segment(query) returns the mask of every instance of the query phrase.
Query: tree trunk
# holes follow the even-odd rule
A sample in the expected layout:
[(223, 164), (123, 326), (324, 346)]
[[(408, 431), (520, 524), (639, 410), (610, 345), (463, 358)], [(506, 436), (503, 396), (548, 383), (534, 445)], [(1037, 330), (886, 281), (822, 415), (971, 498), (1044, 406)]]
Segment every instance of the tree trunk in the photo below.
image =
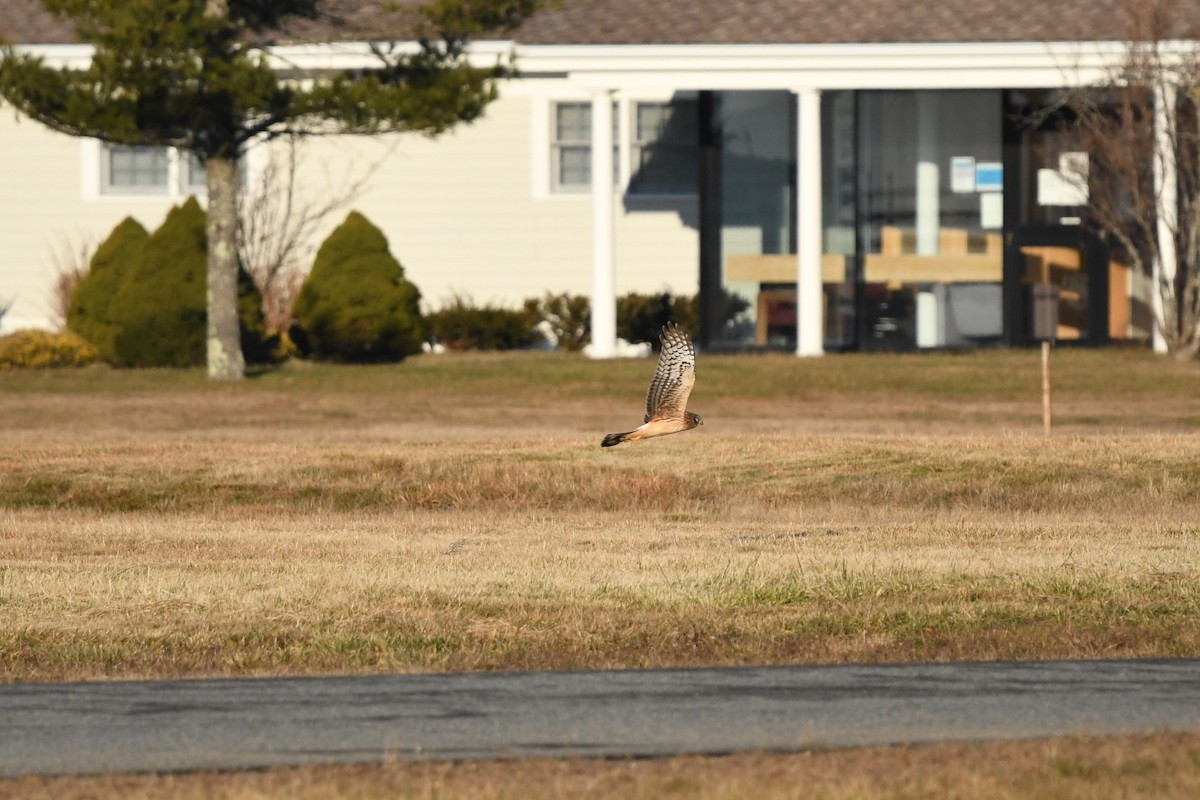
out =
[(241, 348), (238, 312), (238, 265), (236, 193), (238, 188), (236, 160), (222, 156), (211, 156), (206, 163), (206, 179), (208, 194), (207, 237), (207, 364), (209, 378), (223, 380), (236, 380), (244, 377), (245, 367)]

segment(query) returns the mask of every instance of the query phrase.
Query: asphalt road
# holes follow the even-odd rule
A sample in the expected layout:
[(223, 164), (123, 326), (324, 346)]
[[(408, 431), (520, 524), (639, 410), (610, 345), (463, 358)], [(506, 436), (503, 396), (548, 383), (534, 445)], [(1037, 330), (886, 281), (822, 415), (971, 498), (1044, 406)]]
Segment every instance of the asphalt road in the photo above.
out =
[(631, 756), (841, 747), (896, 743), (1010, 739), (1082, 733), (1127, 733), (1166, 730), (1200, 730), (1200, 660), (1174, 660), (795, 667), (547, 673), (493, 673), (312, 678), (25, 684), (0, 686), (0, 775), (164, 771), (411, 759), (463, 759), (538, 756)]

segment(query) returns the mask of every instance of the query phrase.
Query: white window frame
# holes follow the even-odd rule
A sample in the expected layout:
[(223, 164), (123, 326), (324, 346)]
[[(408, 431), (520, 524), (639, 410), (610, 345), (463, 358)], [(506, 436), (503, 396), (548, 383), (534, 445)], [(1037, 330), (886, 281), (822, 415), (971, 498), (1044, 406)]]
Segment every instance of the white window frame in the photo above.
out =
[[(532, 105), (531, 130), (532, 196), (539, 200), (564, 199), (585, 199), (590, 197), (590, 186), (564, 187), (556, 185), (556, 108), (559, 103), (591, 104), (591, 94), (582, 93), (564, 85), (536, 98)], [(630, 94), (618, 91), (615, 97), (615, 192), (622, 195), (628, 193), (633, 170), (634, 143), (636, 119), (634, 115), (637, 104), (666, 104), (673, 99), (696, 100), (699, 93), (688, 91), (661, 93), (643, 93)], [(695, 197), (697, 191), (687, 192), (637, 192), (636, 197), (643, 198), (665, 197), (680, 198)]]
[[(191, 196), (203, 199), (208, 195), (204, 183), (192, 184), (192, 164), (187, 152), (173, 147), (164, 147), (167, 155), (167, 178), (166, 185), (139, 187), (112, 186), (108, 180), (108, 151), (109, 145), (97, 139), (83, 139), (81, 143), (81, 187), (83, 200), (91, 202), (126, 202), (131, 200), (166, 201), (177, 203)], [(260, 171), (258, 148), (251, 145), (242, 161), (242, 186), (246, 186)]]
[[(550, 193), (558, 195), (573, 195), (588, 194), (591, 190), (590, 177), (587, 182), (576, 184), (563, 184), (559, 177), (558, 157), (561, 150), (566, 147), (586, 149), (590, 156), (591, 144), (590, 124), (587, 128), (587, 139), (559, 140), (557, 128), (558, 110), (560, 106), (568, 105), (583, 107), (590, 116), (591, 104), (590, 100), (554, 100), (550, 103), (549, 126), (549, 163)], [(624, 185), (621, 173), (620, 166), (623, 160), (621, 156), (620, 115), (621, 104), (614, 100), (614, 185), (620, 187)]]
[(576, 107), (582, 111), (590, 111), (590, 104), (583, 101), (556, 101), (551, 104), (550, 161), (551, 191), (556, 194), (573, 193), (581, 193), (589, 191), (589, 182), (567, 184), (561, 180), (561, 160), (563, 151), (568, 149), (584, 151), (590, 154), (591, 145), (590, 138), (590, 126), (585, 126), (586, 139), (559, 139), (558, 122), (560, 111), (565, 107)]
[[(138, 195), (164, 196), (168, 194), (171, 181), (171, 174), (174, 166), (170, 149), (163, 147), (127, 147), (102, 143), (100, 151), (100, 186), (103, 193), (123, 196)], [(157, 154), (161, 153), (165, 169), (161, 183), (127, 185), (114, 183), (112, 179), (112, 163), (115, 152), (125, 150), (151, 151)]]

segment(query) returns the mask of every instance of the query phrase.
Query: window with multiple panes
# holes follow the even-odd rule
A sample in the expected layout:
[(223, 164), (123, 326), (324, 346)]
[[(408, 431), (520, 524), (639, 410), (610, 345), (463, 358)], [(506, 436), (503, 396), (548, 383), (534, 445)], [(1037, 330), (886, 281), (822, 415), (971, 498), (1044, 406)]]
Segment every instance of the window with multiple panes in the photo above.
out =
[(633, 110), (633, 126), (631, 146), (632, 169), (629, 189), (631, 193), (654, 194), (680, 194), (697, 192), (698, 183), (698, 108), (696, 100), (675, 100), (668, 103), (635, 103)]
[(182, 181), (185, 190), (190, 193), (206, 190), (206, 174), (205, 169), (197, 156), (189, 150), (181, 154), (181, 169), (183, 170)]
[(187, 195), (204, 192), (206, 184), (205, 170), (199, 159), (190, 151), (178, 151), (177, 157), (173, 157), (172, 149), (164, 146), (133, 146), (101, 144), (101, 193), (119, 195)]
[[(591, 104), (586, 102), (562, 102), (554, 104), (553, 133), (551, 147), (553, 192), (586, 192), (591, 186)], [(614, 104), (613, 124), (614, 128), (614, 184), (619, 181), (619, 171), (617, 139), (617, 117)]]
[(108, 145), (103, 149), (103, 191), (115, 193), (164, 194), (168, 191), (170, 167), (167, 148), (134, 146)]
[[(669, 194), (693, 193), (697, 190), (698, 114), (696, 100), (677, 100), (665, 103), (639, 102), (633, 104), (632, 111), (630, 193)], [(553, 104), (553, 125), (551, 145), (551, 169), (552, 191), (564, 193), (588, 191), (591, 181), (591, 104), (587, 102), (562, 102)], [(619, 182), (620, 169), (618, 147), (614, 143), (614, 184)], [(614, 142), (619, 141), (618, 116), (614, 110)]]
[(587, 190), (591, 180), (591, 107), (589, 103), (558, 103), (554, 105), (553, 138), (551, 147), (553, 187), (555, 191)]

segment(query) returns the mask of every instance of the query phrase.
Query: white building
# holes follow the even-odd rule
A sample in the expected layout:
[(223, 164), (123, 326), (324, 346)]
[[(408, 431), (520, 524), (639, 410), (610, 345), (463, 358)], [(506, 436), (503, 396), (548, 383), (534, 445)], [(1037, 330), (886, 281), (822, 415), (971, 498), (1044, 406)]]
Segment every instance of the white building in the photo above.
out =
[[(1020, 344), (1030, 340), (1030, 284), (1056, 282), (1061, 288), (1059, 339), (1091, 342), (1150, 337), (1148, 282), (1122, 265), (1083, 224), (1086, 200), (1065, 175), (1081, 156), (1068, 150), (1053, 120), (1034, 128), (1023, 122), (1059, 88), (1100, 81), (1125, 52), (1124, 0), (993, 1), (930, 0), (916, 5), (872, 0), (659, 0), (566, 0), (500, 40), (475, 43), (475, 58), (515, 54), (521, 77), (507, 82), (483, 120), (440, 137), (330, 138), (306, 144), (302, 175), (307, 192), (321, 193), (369, 175), (354, 206), (382, 228), (407, 272), (433, 307), (457, 292), (480, 302), (512, 303), (550, 291), (592, 295), (595, 337), (602, 355), (614, 339), (614, 296), (630, 291), (702, 294), (702, 342), (711, 348), (777, 347), (808, 356), (830, 351)], [(168, 150), (131, 150), (61, 135), (0, 109), (0, 302), (11, 301), (2, 329), (52, 325), (53, 248), (65, 241), (100, 240), (127, 214), (153, 229), (179, 199), (204, 187), (187, 160)], [(85, 63), (90, 51), (32, 0), (0, 0), (0, 35), (54, 61)], [(287, 59), (317, 65), (348, 65), (362, 55), (364, 30), (390, 30), (364, 10), (362, 18), (335, 29), (312, 28)], [(263, 149), (247, 156), (251, 182), (271, 155)], [(744, 310), (731, 318), (729, 297), (737, 295)]]

